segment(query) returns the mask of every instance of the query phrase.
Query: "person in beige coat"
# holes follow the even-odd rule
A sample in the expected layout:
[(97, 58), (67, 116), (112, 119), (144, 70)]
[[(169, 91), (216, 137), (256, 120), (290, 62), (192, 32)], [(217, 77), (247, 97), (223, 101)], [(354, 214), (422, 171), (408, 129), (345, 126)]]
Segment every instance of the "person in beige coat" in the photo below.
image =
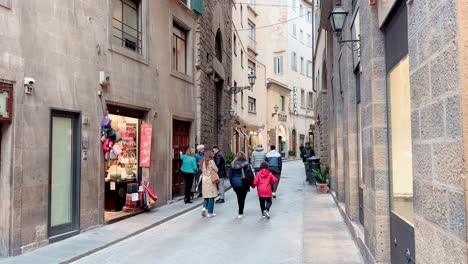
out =
[(219, 177), (217, 173), (218, 169), (213, 159), (213, 154), (210, 152), (206, 152), (204, 158), (201, 163), (202, 173), (201, 178), (202, 176), (202, 193), (204, 200), (202, 212), (202, 217), (213, 217), (217, 215), (213, 213), (214, 209), (214, 201), (218, 194), (218, 189)]

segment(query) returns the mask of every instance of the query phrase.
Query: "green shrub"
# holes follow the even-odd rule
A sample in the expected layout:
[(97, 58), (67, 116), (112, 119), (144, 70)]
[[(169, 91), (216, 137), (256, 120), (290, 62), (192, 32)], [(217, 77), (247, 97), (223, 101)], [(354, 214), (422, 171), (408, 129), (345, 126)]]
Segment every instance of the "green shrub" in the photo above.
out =
[(291, 156), (295, 157), (296, 155), (296, 151), (292, 150), (291, 149), (288, 153), (289, 156)]
[(329, 173), (329, 167), (325, 167), (325, 168), (318, 169), (314, 169), (313, 172), (317, 182), (323, 184), (324, 184), (328, 183)]
[(235, 154), (232, 152), (228, 153), (225, 156), (226, 168), (228, 172), (228, 174), (232, 163), (235, 159)]

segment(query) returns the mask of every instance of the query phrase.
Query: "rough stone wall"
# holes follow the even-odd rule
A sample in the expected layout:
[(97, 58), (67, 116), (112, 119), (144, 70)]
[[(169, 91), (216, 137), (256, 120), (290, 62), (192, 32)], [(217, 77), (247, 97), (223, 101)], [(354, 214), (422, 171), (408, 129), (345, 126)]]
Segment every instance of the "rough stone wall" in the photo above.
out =
[(330, 161), (329, 140), (328, 135), (329, 131), (328, 129), (329, 125), (327, 97), (327, 93), (320, 93), (317, 102), (317, 109), (320, 114), (320, 122), (318, 125), (318, 134), (315, 134), (315, 137), (318, 137), (318, 147), (319, 153), (317, 153), (321, 160), (321, 164), (324, 166), (330, 166)]
[[(223, 88), (231, 85), (232, 43), (232, 7), (230, 1), (204, 0), (204, 14), (200, 18), (198, 22), (197, 51), (197, 66), (199, 69), (197, 74), (196, 85), (199, 92), (199, 101), (200, 107), (199, 112), (200, 123), (198, 143), (208, 146), (218, 145), (223, 151), (228, 152), (230, 150), (231, 136), (231, 127), (228, 116), (231, 105), (231, 97), (223, 91)], [(222, 31), (223, 47), (222, 61), (219, 63), (215, 53), (215, 40), (216, 34), (218, 27)], [(217, 88), (213, 80), (215, 76), (206, 74), (206, 69), (210, 66), (214, 67), (215, 72), (224, 80), (224, 87), (222, 88)]]
[(361, 86), (362, 124), (363, 156), (363, 177), (365, 182), (364, 195), (364, 219), (365, 241), (376, 263), (390, 263), (390, 247), (389, 198), (389, 170), (388, 165), (387, 116), (386, 82), (385, 59), (384, 36), (379, 27), (376, 5), (370, 5), (365, 1), (360, 1), (361, 45), (361, 65), (362, 69)]
[[(356, 83), (356, 75), (352, 72), (354, 71), (352, 50), (341, 44), (339, 52), (334, 52), (335, 56), (342, 56), (339, 62), (340, 72), (340, 79), (343, 96), (343, 143), (345, 198), (346, 211), (349, 217), (353, 221), (359, 221), (359, 190), (358, 169), (359, 165), (357, 143), (357, 116)], [(341, 3), (346, 10), (353, 11), (351, 1), (346, 1)], [(351, 31), (348, 30), (343, 33), (343, 39), (352, 39)], [(348, 18), (345, 28), (351, 28), (353, 20)]]
[[(418, 0), (409, 5), (409, 45), (412, 125), (413, 163), (416, 257), (420, 263), (468, 263), (467, 251), (466, 200), (465, 182), (466, 172), (466, 162), (463, 157), (467, 147), (462, 126), (462, 106), (461, 93), (463, 88), (460, 83), (461, 77), (460, 63), (461, 51), (466, 48), (467, 41), (461, 42), (462, 31), (466, 36), (466, 21), (457, 25), (457, 15), (466, 17), (465, 13), (457, 10), (463, 5), (466, 10), (466, 1), (447, 0), (443, 1), (426, 1)], [(463, 96), (463, 104), (466, 105), (467, 96)]]

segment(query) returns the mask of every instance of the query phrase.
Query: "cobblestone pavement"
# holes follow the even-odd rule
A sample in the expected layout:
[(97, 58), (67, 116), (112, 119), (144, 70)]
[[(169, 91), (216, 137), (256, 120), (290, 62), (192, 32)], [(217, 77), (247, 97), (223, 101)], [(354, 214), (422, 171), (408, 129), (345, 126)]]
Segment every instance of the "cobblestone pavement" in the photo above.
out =
[(226, 194), (226, 203), (215, 206), (216, 218), (201, 218), (201, 209), (194, 210), (134, 237), (130, 238), (78, 261), (75, 263), (162, 263), (166, 264), (191, 263), (328, 263), (363, 263), (357, 248), (331, 196), (327, 194), (316, 194), (312, 187), (305, 182), (303, 164), (299, 161), (284, 163), (283, 174), (278, 190), (278, 198), (274, 199), (271, 211), (272, 218), (268, 220), (261, 217), (256, 190), (252, 191), (248, 194), (244, 219), (237, 219), (237, 203), (234, 192), (230, 191)]

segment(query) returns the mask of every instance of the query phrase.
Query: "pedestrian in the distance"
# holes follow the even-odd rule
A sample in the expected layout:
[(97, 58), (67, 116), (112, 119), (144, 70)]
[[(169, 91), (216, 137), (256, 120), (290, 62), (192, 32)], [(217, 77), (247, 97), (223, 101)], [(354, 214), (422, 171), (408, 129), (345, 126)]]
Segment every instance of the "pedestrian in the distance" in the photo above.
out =
[(253, 184), (254, 188), (257, 187), (257, 192), (259, 197), (260, 207), (262, 213), (262, 217), (270, 218), (270, 208), (272, 204), (272, 185), (277, 183), (278, 179), (269, 171), (269, 166), (267, 162), (262, 162), (261, 167), (260, 165), (261, 170), (257, 174)]
[(202, 173), (201, 177), (202, 179), (202, 193), (204, 200), (202, 212), (203, 217), (207, 216), (208, 217), (215, 217), (214, 210), (214, 205), (215, 201), (214, 201), (218, 194), (218, 186), (219, 182), (218, 169), (213, 159), (213, 155), (210, 151), (204, 155), (204, 159), (201, 163)]
[(272, 173), (278, 180), (278, 182), (272, 186), (272, 192), (273, 198), (276, 198), (276, 192), (280, 181), (282, 168), (282, 158), (280, 153), (276, 151), (276, 146), (271, 144), (270, 148), (270, 152), (268, 152), (266, 156), (265, 161), (267, 161), (269, 166), (269, 169)]
[(202, 188), (200, 178), (202, 172), (200, 164), (202, 161), (204, 157), (205, 152), (205, 148), (204, 145), (201, 144), (197, 146), (197, 151), (195, 155), (196, 161), (198, 167), (198, 171), (195, 177), (195, 188), (194, 193), (198, 193), (198, 197), (202, 197)]
[(258, 173), (260, 171), (260, 167), (263, 161), (264, 163), (266, 155), (267, 154), (265, 150), (263, 148), (261, 144), (260, 143), (252, 154), (251, 159), (251, 161), (252, 165), (255, 171), (255, 173)]
[(314, 156), (315, 156), (315, 154), (314, 150), (311, 146), (309, 142), (306, 142), (306, 144), (305, 148), (302, 149), (301, 152), (300, 156), (302, 157), (304, 163), (306, 176), (306, 181), (308, 181), (307, 174), (308, 176), (311, 170), (311, 167), (308, 161), (308, 159)]
[(219, 199), (215, 201), (217, 202), (215, 203), (224, 203), (225, 201), (225, 180), (227, 176), (225, 160), (223, 153), (220, 151), (218, 146), (213, 146), (214, 159), (216, 165), (218, 169), (218, 175), (220, 179), (219, 186)]
[(233, 189), (236, 194), (238, 202), (238, 218), (241, 219), (245, 217), (244, 210), (245, 202), (247, 194), (253, 184), (254, 174), (249, 163), (247, 161), (246, 155), (242, 152), (238, 152), (235, 159), (231, 165), (230, 174), (230, 182)]
[(185, 156), (181, 151), (180, 153), (180, 157), (182, 161), (182, 165), (180, 169), (181, 170), (185, 180), (185, 196), (184, 200), (185, 204), (190, 203), (192, 203), (191, 199), (192, 195), (191, 190), (195, 176), (195, 175), (198, 171), (198, 169), (194, 155), (195, 155), (195, 150), (193, 149), (187, 149)]

